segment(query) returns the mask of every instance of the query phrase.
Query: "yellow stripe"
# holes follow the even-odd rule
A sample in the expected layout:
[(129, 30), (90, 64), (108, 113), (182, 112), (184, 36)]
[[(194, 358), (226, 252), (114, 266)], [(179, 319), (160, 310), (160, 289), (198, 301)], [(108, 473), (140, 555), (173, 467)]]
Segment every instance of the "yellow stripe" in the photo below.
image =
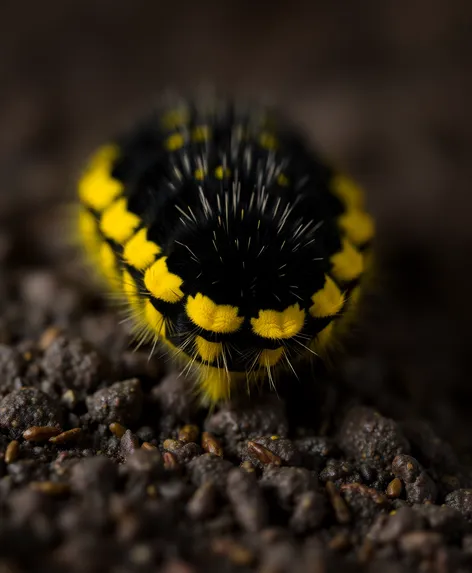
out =
[(85, 204), (97, 211), (102, 211), (115, 199), (123, 192), (123, 184), (119, 181), (111, 177), (110, 173), (114, 163), (119, 155), (119, 148), (115, 145), (107, 145), (100, 148), (91, 159), (87, 167), (78, 183), (78, 191), (80, 200)]
[(332, 273), (336, 281), (347, 282), (357, 278), (361, 275), (364, 269), (364, 263), (362, 254), (347, 240), (343, 240), (341, 250), (331, 257), (332, 269)]
[(100, 226), (101, 230), (105, 236), (113, 240), (122, 246), (133, 234), (139, 225), (140, 221), (139, 217), (127, 210), (127, 199), (121, 198), (111, 204), (104, 212), (101, 219)]
[(262, 132), (259, 136), (259, 143), (264, 149), (271, 150), (275, 150), (278, 146), (278, 142), (279, 144), (277, 137), (273, 134), (269, 132)]
[(366, 243), (372, 239), (374, 235), (374, 223), (372, 217), (367, 213), (358, 209), (351, 209), (339, 217), (338, 222), (339, 226), (346, 234), (349, 240), (356, 245), (361, 245)]
[(168, 137), (165, 143), (165, 146), (168, 151), (176, 151), (184, 146), (185, 142), (185, 140), (182, 134), (178, 133), (174, 133)]
[(181, 127), (187, 124), (190, 118), (190, 110), (186, 107), (182, 107), (180, 108), (172, 109), (166, 112), (161, 118), (161, 125), (166, 129), (176, 129), (177, 127)]
[(229, 398), (231, 389), (231, 377), (226, 371), (222, 369), (204, 365), (200, 365), (199, 369), (200, 389), (206, 400), (213, 404)]
[(144, 277), (144, 283), (149, 292), (156, 298), (166, 302), (173, 303), (177, 302), (183, 298), (184, 294), (180, 287), (184, 281), (176, 274), (169, 272), (166, 261), (168, 257), (162, 257), (153, 263), (146, 271)]
[(96, 261), (102, 244), (100, 238), (98, 223), (95, 217), (85, 208), (80, 208), (78, 215), (78, 223), (80, 239), (87, 254), (92, 260)]
[(350, 178), (344, 175), (336, 175), (331, 182), (331, 190), (346, 206), (349, 210), (354, 209), (358, 209), (362, 210), (364, 206), (364, 194), (360, 186), (359, 186)]
[(186, 312), (192, 322), (201, 328), (210, 331), (218, 333), (227, 333), (236, 332), (242, 325), (244, 318), (238, 316), (239, 308), (228, 305), (217, 305), (208, 297), (198, 292), (195, 297), (189, 296), (186, 305)]
[(223, 166), (218, 166), (215, 170), (215, 177), (220, 180), (225, 179), (223, 178), (228, 177), (232, 174), (229, 168), (223, 168)]
[(221, 342), (212, 342), (207, 340), (200, 336), (196, 336), (195, 341), (196, 347), (199, 354), (202, 360), (210, 363), (215, 361), (218, 357), (222, 355), (223, 351), (223, 346)]
[(264, 338), (273, 339), (284, 339), (293, 337), (300, 332), (303, 327), (305, 319), (305, 312), (296, 304), (280, 312), (273, 310), (260, 310), (257, 318), (251, 318), (252, 329), (255, 334)]
[(114, 290), (121, 290), (121, 279), (116, 257), (109, 243), (103, 242), (100, 248), (100, 268), (103, 274), (108, 281), (110, 287)]
[(325, 317), (337, 314), (342, 309), (344, 302), (344, 296), (334, 281), (327, 275), (325, 275), (325, 283), (323, 287), (311, 297), (313, 304), (309, 309), (310, 315), (316, 318), (320, 317)]
[(311, 349), (318, 355), (324, 355), (332, 344), (334, 339), (334, 331), (333, 333), (334, 325), (334, 321), (331, 321), (324, 329), (319, 332), (310, 345)]
[(259, 365), (263, 367), (270, 367), (274, 366), (279, 362), (283, 355), (284, 351), (284, 347), (280, 347), (275, 349), (263, 349), (259, 357)]
[(160, 338), (165, 336), (165, 321), (163, 315), (152, 305), (151, 301), (147, 300), (144, 307), (145, 313), (144, 312), (146, 322), (153, 334)]
[(147, 240), (147, 229), (143, 228), (138, 231), (124, 246), (123, 256), (126, 262), (138, 270), (143, 270), (150, 266), (155, 259), (156, 256), (161, 253), (161, 249), (157, 244), (152, 241)]

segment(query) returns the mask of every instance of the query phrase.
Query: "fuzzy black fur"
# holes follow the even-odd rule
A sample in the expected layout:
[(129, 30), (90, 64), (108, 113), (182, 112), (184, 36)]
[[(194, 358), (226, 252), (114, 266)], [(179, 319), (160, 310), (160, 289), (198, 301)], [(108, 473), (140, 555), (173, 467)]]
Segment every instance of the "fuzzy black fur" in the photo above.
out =
[[(111, 174), (125, 183), (129, 210), (137, 214), (148, 231), (148, 237), (161, 247), (170, 271), (184, 279), (182, 289), (187, 296), (200, 292), (219, 304), (227, 304), (239, 307), (239, 315), (247, 318), (239, 333), (228, 335), (200, 332), (208, 340), (228, 340), (237, 351), (232, 354), (230, 369), (246, 371), (248, 350), (281, 346), (280, 342), (264, 340), (252, 334), (249, 319), (263, 309), (282, 310), (297, 303), (308, 312), (311, 296), (323, 287), (325, 274), (331, 271), (330, 257), (341, 248), (341, 235), (335, 219), (343, 212), (343, 204), (329, 191), (333, 170), (311, 151), (305, 140), (286, 123), (277, 119), (276, 124), (265, 110), (239, 108), (231, 102), (221, 102), (215, 107), (203, 109), (188, 102), (189, 120), (171, 131), (162, 128), (159, 114), (149, 118), (130, 133), (118, 139), (122, 153)], [(153, 299), (153, 304), (172, 324), (170, 339), (178, 347), (195, 327), (189, 321), (182, 304), (170, 304)], [(302, 335), (305, 344), (333, 319), (311, 319), (309, 313)], [(187, 143), (177, 151), (166, 151), (165, 142), (170, 133), (182, 133)], [(193, 127), (207, 125), (211, 134), (208, 141), (195, 143), (191, 138)], [(260, 145), (259, 137), (268, 131), (279, 142), (275, 150), (268, 150)], [(229, 175), (219, 180), (214, 173), (219, 165), (229, 170)], [(196, 180), (193, 173), (203, 165), (207, 174), (203, 181)], [(300, 346), (287, 340), (286, 347), (299, 354)], [(129, 269), (142, 288), (142, 276)]]

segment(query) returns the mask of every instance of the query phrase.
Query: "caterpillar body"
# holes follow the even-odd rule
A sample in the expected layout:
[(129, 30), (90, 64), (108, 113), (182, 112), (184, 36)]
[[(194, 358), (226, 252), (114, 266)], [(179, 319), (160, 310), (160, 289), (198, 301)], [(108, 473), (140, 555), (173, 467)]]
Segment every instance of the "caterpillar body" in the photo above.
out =
[(206, 403), (214, 404), (229, 397), (239, 387), (250, 389), (263, 378), (273, 384), (279, 370), (295, 370), (298, 359), (324, 355), (336, 337), (336, 328), (355, 306), (366, 264), (365, 253), (373, 237), (374, 225), (365, 208), (362, 190), (351, 180), (334, 169), (311, 149), (305, 138), (273, 111), (222, 99), (206, 104), (184, 99), (161, 107), (133, 128), (95, 151), (77, 184), (80, 201), (78, 220), (81, 241), (90, 260), (105, 278), (110, 288), (125, 300), (141, 341), (157, 343), (185, 363), (184, 371), (197, 371), (197, 387)]

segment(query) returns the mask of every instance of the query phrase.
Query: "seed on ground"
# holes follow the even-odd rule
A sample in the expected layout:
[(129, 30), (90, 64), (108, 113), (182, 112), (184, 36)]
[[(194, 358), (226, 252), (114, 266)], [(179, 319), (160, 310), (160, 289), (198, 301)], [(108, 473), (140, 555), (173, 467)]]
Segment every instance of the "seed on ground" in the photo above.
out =
[(51, 426), (33, 426), (23, 431), (23, 438), (28, 441), (38, 442), (47, 441), (52, 437), (56, 436), (63, 431), (59, 428)]
[(56, 444), (60, 444), (67, 443), (71, 441), (75, 440), (79, 437), (82, 432), (81, 428), (74, 428), (69, 430), (68, 430), (50, 438), (49, 437), (49, 442)]

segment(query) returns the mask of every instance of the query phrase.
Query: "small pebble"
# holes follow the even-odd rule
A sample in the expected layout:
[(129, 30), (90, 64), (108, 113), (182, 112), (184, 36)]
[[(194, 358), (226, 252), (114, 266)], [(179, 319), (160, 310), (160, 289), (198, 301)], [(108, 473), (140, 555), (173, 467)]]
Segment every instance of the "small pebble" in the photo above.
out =
[(217, 455), (221, 457), (223, 456), (223, 450), (220, 441), (216, 439), (213, 435), (208, 432), (203, 432), (201, 442), (202, 447), (207, 453), (211, 453)]
[(163, 467), (163, 459), (158, 449), (150, 450), (139, 448), (128, 455), (126, 459), (126, 469), (132, 472), (143, 474), (149, 477), (156, 477), (160, 474)]
[(34, 426), (58, 428), (62, 426), (63, 418), (62, 412), (57, 402), (40, 390), (29, 387), (25, 387), (9, 393), (0, 401), (0, 427), (6, 430), (14, 440), (20, 438), (25, 430)]
[(370, 460), (382, 459), (388, 462), (392, 460), (396, 455), (409, 453), (410, 447), (398, 424), (394, 421), (381, 415), (370, 407), (356, 406), (350, 410), (345, 418), (338, 437), (340, 447), (349, 457)]
[(402, 489), (402, 483), (400, 479), (398, 478), (394, 478), (388, 485), (386, 491), (386, 493), (387, 497), (392, 498), (397, 498), (401, 495)]
[(140, 446), (139, 444), (139, 440), (136, 435), (129, 430), (128, 429), (121, 438), (120, 443), (120, 451), (122, 458), (126, 460), (128, 456), (135, 452)]
[(121, 424), (117, 422), (113, 422), (108, 425), (109, 429), (116, 437), (120, 438), (124, 435), (126, 431), (126, 427)]
[(122, 424), (126, 426), (136, 423), (141, 415), (143, 403), (143, 395), (139, 379), (133, 379), (117, 382), (108, 387), (99, 390), (92, 395), (87, 397), (86, 402), (89, 413), (92, 419), (100, 423), (109, 424), (114, 422)]
[(264, 468), (264, 472), (260, 482), (262, 487), (275, 490), (276, 496), (281, 506), (290, 511), (299, 496), (309, 491), (314, 491), (318, 486), (318, 481), (316, 473), (305, 468), (293, 467), (278, 467), (269, 465)]
[(73, 389), (68, 389), (63, 393), (61, 397), (61, 401), (69, 410), (73, 410), (76, 406), (78, 402), (78, 399), (76, 394)]
[(320, 527), (327, 513), (326, 502), (325, 498), (319, 491), (306, 491), (298, 496), (289, 524), (290, 528), (298, 534), (301, 534)]
[(185, 443), (190, 442), (196, 442), (198, 438), (200, 431), (198, 426), (192, 424), (188, 424), (179, 429), (178, 435), (178, 440)]
[(445, 503), (449, 506), (457, 510), (468, 519), (472, 521), (472, 489), (459, 489), (447, 495), (445, 499)]
[(424, 527), (425, 523), (423, 518), (415, 512), (412, 508), (405, 506), (390, 514), (380, 514), (375, 521), (369, 532), (369, 537), (378, 544), (388, 544), (396, 541), (407, 532)]
[(411, 456), (407, 455), (398, 455), (393, 459), (392, 464), (392, 471), (395, 476), (400, 478), (406, 483), (413, 483), (420, 473), (422, 468), (416, 459)]
[(173, 452), (174, 452), (179, 449), (185, 444), (179, 440), (171, 439), (165, 439), (163, 443), (163, 448), (168, 451)]
[(399, 547), (403, 552), (415, 554), (425, 558), (431, 557), (444, 541), (440, 533), (428, 531), (413, 531), (404, 534), (399, 541)]
[(216, 508), (216, 502), (217, 492), (213, 482), (207, 481), (200, 485), (196, 490), (188, 502), (186, 510), (189, 516), (196, 520), (199, 520), (207, 518), (215, 512)]
[(189, 442), (184, 444), (180, 447), (172, 452), (178, 464), (185, 465), (193, 459), (201, 455), (202, 451), (201, 447), (197, 444), (193, 442)]
[(174, 454), (170, 452), (164, 452), (163, 455), (163, 460), (165, 469), (170, 470), (177, 470), (180, 466), (176, 459)]
[(85, 496), (91, 492), (96, 492), (102, 496), (106, 496), (111, 493), (116, 483), (118, 475), (118, 469), (117, 464), (112, 461), (107, 457), (103, 456), (86, 457), (78, 461), (72, 468), (70, 481), (72, 490)]
[(248, 532), (254, 533), (262, 529), (266, 524), (268, 520), (268, 510), (260, 488), (256, 478), (252, 475), (245, 472), (239, 468), (234, 468), (228, 473), (227, 490), (227, 496), (231, 503), (233, 511), (239, 524)]
[(225, 450), (227, 454), (238, 455), (245, 446), (248, 440), (254, 440), (262, 435), (277, 435), (285, 438), (288, 432), (288, 425), (283, 401), (272, 395), (266, 395), (263, 400), (255, 397), (240, 404), (233, 404), (223, 405), (220, 409), (210, 416), (205, 425), (205, 429), (213, 434), (224, 438)]
[(44, 331), (41, 336), (38, 342), (38, 346), (40, 350), (44, 351), (48, 349), (51, 344), (61, 335), (61, 329), (56, 326), (51, 326)]
[(84, 340), (78, 338), (70, 339), (62, 335), (58, 335), (50, 341), (49, 345), (45, 348), (41, 366), (48, 379), (55, 386), (62, 388), (64, 392), (68, 389), (73, 389), (83, 399), (88, 391), (93, 391), (108, 369), (108, 365), (92, 346)]
[(20, 353), (18, 350), (5, 344), (0, 344), (0, 390), (2, 394), (10, 392), (13, 388), (15, 381), (19, 379), (23, 372), (25, 367), (24, 360)]
[(392, 462), (392, 472), (397, 478), (401, 478), (405, 484), (406, 498), (411, 503), (416, 503), (435, 502), (437, 495), (437, 486), (415, 458), (408, 455), (397, 455)]
[(197, 486), (198, 486), (207, 481), (212, 481), (219, 492), (226, 494), (227, 478), (229, 471), (234, 468), (233, 464), (227, 460), (213, 454), (205, 453), (191, 460), (187, 466), (192, 482)]

